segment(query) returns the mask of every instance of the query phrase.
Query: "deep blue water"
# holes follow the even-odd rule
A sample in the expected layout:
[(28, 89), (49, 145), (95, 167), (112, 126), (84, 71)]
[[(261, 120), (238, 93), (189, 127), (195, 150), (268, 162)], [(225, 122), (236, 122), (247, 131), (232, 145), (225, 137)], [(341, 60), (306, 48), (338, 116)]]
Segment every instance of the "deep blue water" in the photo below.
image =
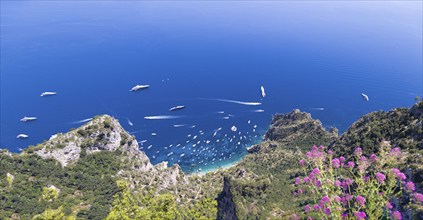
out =
[[(343, 131), (362, 115), (372, 111), (411, 106), (416, 95), (422, 95), (422, 2), (191, 2), (168, 2), (48, 1), (23, 2), (1, 1), (1, 136), (0, 147), (14, 151), (47, 140), (53, 134), (67, 131), (82, 124), (75, 122), (101, 114), (109, 114), (119, 119), (122, 125), (140, 141), (145, 140), (141, 146), (155, 164), (162, 161), (178, 162), (187, 170), (221, 165), (245, 155), (244, 148), (260, 139), (268, 127), (272, 115), (278, 112), (284, 113), (296, 108), (309, 112), (327, 127), (334, 126)], [(217, 101), (211, 99), (224, 99), (248, 102), (261, 102), (260, 107)], [(147, 120), (143, 117), (160, 115), (182, 116), (176, 119)], [(128, 91), (137, 84), (150, 84), (150, 89), (134, 93)], [(25, 116), (37, 116), (38, 121), (23, 123), (18, 120)], [(57, 91), (58, 95), (50, 97), (39, 97), (44, 91)], [(167, 111), (175, 105), (186, 105), (185, 109), (175, 112)], [(24, 141), (15, 137), (22, 132), (30, 137)], [(260, 85), (265, 87), (267, 96), (261, 99)], [(360, 93), (368, 94), (370, 102), (363, 101)], [(234, 125), (239, 129), (235, 133), (229, 129)], [(188, 126), (174, 128), (174, 124), (184, 124)], [(213, 137), (217, 128), (222, 129)], [(263, 109), (262, 114), (253, 111)]]

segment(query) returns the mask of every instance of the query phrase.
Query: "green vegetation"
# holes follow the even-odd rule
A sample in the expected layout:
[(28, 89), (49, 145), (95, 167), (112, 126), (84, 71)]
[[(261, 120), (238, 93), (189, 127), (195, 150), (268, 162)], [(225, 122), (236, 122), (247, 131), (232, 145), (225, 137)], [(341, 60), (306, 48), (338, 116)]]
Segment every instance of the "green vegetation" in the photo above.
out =
[(113, 207), (106, 219), (109, 220), (119, 220), (142, 219), (161, 220), (186, 219), (201, 219), (203, 220), (216, 219), (217, 205), (217, 201), (207, 198), (202, 199), (194, 204), (191, 208), (188, 208), (178, 205), (172, 194), (168, 193), (160, 194), (155, 194), (154, 192), (142, 193), (132, 193), (127, 182), (123, 180), (118, 180), (117, 183), (119, 191), (114, 197)]
[[(14, 213), (18, 213), (22, 218), (27, 219), (43, 212), (48, 209), (56, 209), (62, 205), (65, 215), (72, 213), (72, 210), (85, 203), (91, 204), (91, 208), (87, 210), (82, 210), (78, 213), (78, 217), (93, 219), (104, 219), (107, 215), (113, 196), (117, 190), (115, 175), (119, 169), (120, 165), (117, 154), (110, 152), (100, 152), (100, 153), (89, 155), (80, 159), (77, 163), (70, 167), (62, 168), (58, 161), (51, 159), (42, 159), (35, 155), (14, 155), (11, 157), (5, 154), (0, 154), (0, 179), (6, 179), (7, 173), (14, 174), (15, 178), (12, 188), (7, 181), (0, 181), (1, 202), (0, 200), (0, 219), (4, 219), (11, 216)], [(53, 185), (62, 191), (60, 195), (55, 188), (48, 188), (49, 185)], [(41, 202), (39, 198), (43, 198)]]
[(59, 194), (59, 190), (56, 188), (52, 186), (50, 187), (43, 187), (42, 195), (42, 199), (45, 201), (50, 202), (58, 198)]
[(72, 220), (77, 219), (73, 216), (65, 216), (65, 213), (63, 212), (63, 208), (62, 206), (56, 209), (48, 209), (46, 210), (42, 213), (33, 217), (32, 220)]

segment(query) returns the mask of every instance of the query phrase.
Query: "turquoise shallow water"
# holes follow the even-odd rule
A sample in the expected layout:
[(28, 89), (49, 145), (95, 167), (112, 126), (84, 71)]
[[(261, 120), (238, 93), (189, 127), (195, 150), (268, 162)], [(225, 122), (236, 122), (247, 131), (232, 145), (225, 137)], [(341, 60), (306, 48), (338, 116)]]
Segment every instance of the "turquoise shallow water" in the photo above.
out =
[[(21, 2), (1, 1), (1, 117), (0, 146), (16, 152), (21, 148), (47, 140), (53, 134), (82, 125), (80, 121), (101, 114), (109, 114), (119, 119), (122, 125), (135, 136), (154, 164), (162, 161), (179, 162), (185, 170), (205, 169), (236, 160), (246, 154), (244, 148), (259, 141), (267, 129), (273, 114), (298, 108), (309, 112), (326, 126), (334, 126), (343, 131), (360, 116), (372, 111), (412, 105), (414, 97), (422, 94), (422, 2), (207, 2), (93, 2), (49, 1)], [(137, 84), (150, 84), (149, 89), (134, 93), (128, 91)], [(36, 116), (37, 121), (24, 123), (18, 120), (25, 116)], [(57, 96), (39, 97), (44, 91), (57, 91)], [(149, 120), (145, 116), (169, 116), (171, 119)], [(169, 112), (170, 108), (179, 105), (187, 107), (179, 111)], [(22, 140), (15, 137), (21, 133), (28, 134), (30, 138)], [(263, 84), (268, 96), (261, 97), (260, 88)], [(363, 101), (360, 93), (368, 94), (370, 102)], [(247, 105), (242, 102), (260, 102), (262, 105)], [(232, 125), (238, 127), (236, 132), (231, 130)]]

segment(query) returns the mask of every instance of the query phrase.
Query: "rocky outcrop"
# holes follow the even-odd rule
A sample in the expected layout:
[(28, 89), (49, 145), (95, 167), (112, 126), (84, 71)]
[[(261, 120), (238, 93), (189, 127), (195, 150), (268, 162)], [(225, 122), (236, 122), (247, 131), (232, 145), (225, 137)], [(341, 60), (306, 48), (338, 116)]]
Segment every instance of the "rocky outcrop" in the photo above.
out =
[(259, 152), (260, 148), (261, 145), (259, 144), (255, 144), (257, 145), (253, 145), (247, 148), (246, 149), (248, 153), (255, 153)]
[(107, 115), (102, 115), (94, 118), (94, 119), (77, 129), (64, 134), (59, 134), (55, 135), (48, 141), (42, 144), (34, 153), (45, 159), (50, 158), (55, 159), (61, 163), (63, 167), (76, 162), (80, 157), (82, 151), (87, 154), (91, 154), (103, 151), (115, 151), (119, 149), (127, 154), (127, 156), (133, 160), (138, 160), (138, 165), (132, 168), (142, 171), (149, 171), (153, 166), (149, 161), (148, 157), (142, 152), (138, 150), (138, 144), (135, 138), (127, 133), (121, 126), (117, 120)]
[(63, 167), (68, 165), (69, 164), (78, 160), (80, 156), (81, 148), (76, 146), (75, 143), (69, 143), (69, 144), (64, 147), (65, 148), (58, 149), (48, 150), (50, 149), (43, 148), (35, 152), (37, 155), (44, 159), (47, 159), (52, 158), (57, 160), (61, 163)]
[(323, 145), (328, 144), (333, 141), (338, 137), (337, 130), (332, 128), (330, 131), (326, 131), (319, 120), (313, 119), (309, 113), (302, 112), (296, 109), (286, 114), (276, 114), (273, 118), (271, 122), (271, 126), (265, 135), (265, 141), (272, 141), (276, 142), (281, 145), (284, 145), (285, 148), (290, 148), (292, 149), (298, 147), (300, 148), (305, 147), (308, 149), (311, 145)]

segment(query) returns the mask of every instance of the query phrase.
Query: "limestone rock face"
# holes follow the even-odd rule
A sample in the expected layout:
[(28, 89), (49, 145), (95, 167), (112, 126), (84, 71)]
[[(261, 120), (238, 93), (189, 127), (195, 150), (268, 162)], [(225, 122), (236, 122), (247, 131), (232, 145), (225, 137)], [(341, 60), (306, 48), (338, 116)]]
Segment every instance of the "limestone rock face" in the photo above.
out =
[(80, 156), (81, 148), (76, 146), (75, 143), (68, 143), (70, 144), (61, 149), (52, 150), (48, 150), (44, 148), (38, 151), (35, 153), (44, 159), (53, 158), (59, 161), (62, 165), (62, 166), (66, 166), (70, 163), (78, 160)]
[(246, 149), (248, 153), (255, 153), (259, 151), (260, 149), (260, 145), (258, 144), (254, 145), (253, 145), (249, 147)]
[(37, 155), (45, 159), (50, 158), (56, 159), (61, 163), (63, 167), (76, 162), (80, 157), (82, 151), (88, 154), (104, 151), (115, 151), (119, 150), (127, 153), (128, 157), (132, 159), (136, 158), (138, 160), (144, 162), (135, 168), (141, 171), (146, 171), (152, 168), (153, 166), (146, 155), (138, 149), (138, 144), (134, 137), (128, 134), (122, 127), (117, 120), (110, 116), (106, 115), (102, 115), (94, 118), (94, 119), (80, 127), (67, 133), (54, 135), (50, 140), (42, 144), (42, 148), (35, 151)]

